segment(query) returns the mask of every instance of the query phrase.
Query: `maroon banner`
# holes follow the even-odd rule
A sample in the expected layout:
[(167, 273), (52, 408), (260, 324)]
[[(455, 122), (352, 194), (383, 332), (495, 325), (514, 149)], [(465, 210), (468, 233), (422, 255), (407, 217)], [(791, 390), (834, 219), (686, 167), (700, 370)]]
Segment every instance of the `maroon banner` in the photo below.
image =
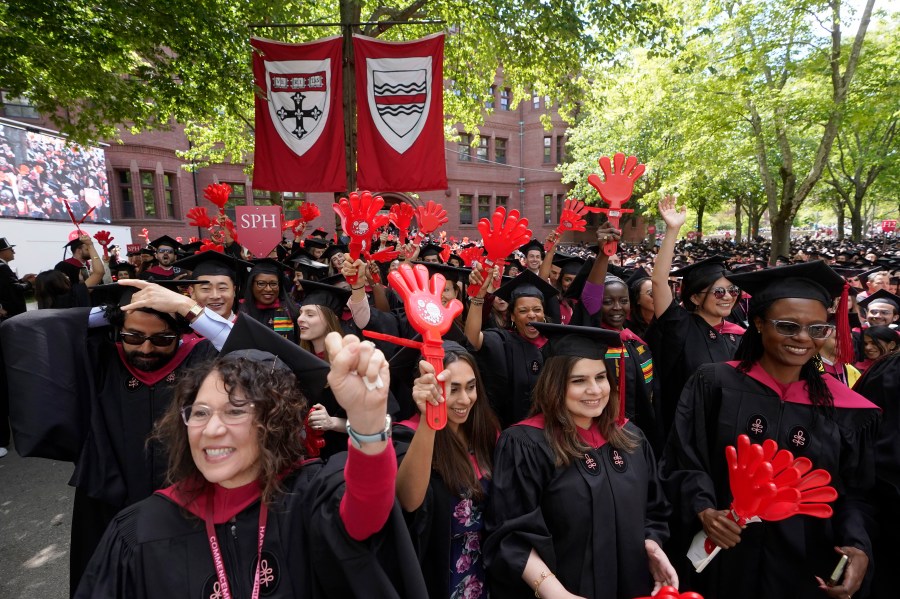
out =
[(443, 57), (444, 37), (442, 33), (409, 42), (385, 42), (358, 35), (353, 35), (358, 122), (358, 188), (382, 192), (427, 191), (447, 188), (443, 128)]
[(287, 192), (346, 192), (346, 181), (342, 100), (342, 39), (338, 36), (304, 44), (290, 44), (254, 38), (250, 43), (254, 47), (253, 68), (256, 85), (255, 110), (255, 135), (253, 188), (257, 189)]
[(236, 206), (236, 226), (241, 244), (249, 250), (255, 257), (260, 258), (266, 257), (282, 241), (282, 208), (276, 205), (254, 206)]

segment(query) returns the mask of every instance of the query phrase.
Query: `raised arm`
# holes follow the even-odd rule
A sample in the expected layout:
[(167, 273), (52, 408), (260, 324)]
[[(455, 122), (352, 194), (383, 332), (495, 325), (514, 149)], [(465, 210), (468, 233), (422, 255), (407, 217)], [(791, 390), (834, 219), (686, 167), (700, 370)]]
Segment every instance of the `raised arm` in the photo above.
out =
[(465, 334), (467, 339), (476, 351), (480, 350), (484, 340), (482, 331), (483, 315), (483, 308), (484, 300), (491, 282), (498, 272), (498, 267), (495, 266), (493, 270), (486, 279), (481, 277), (480, 268), (474, 268), (470, 274), (469, 279), (469, 285), (480, 285), (479, 291), (474, 298), (470, 298), (471, 306), (466, 317), (465, 328)]
[(661, 317), (669, 307), (674, 299), (668, 284), (668, 279), (674, 255), (674, 250), (680, 229), (684, 225), (686, 218), (686, 208), (677, 209), (675, 196), (667, 195), (659, 203), (660, 214), (666, 224), (666, 232), (655, 261), (651, 279), (653, 296), (654, 310), (656, 317)]
[(546, 251), (538, 274), (541, 279), (548, 281), (549, 279), (556, 251), (556, 248), (560, 239), (560, 234), (554, 229), (547, 237), (545, 245), (549, 244), (551, 248)]
[(619, 241), (622, 231), (610, 226), (608, 222), (597, 229), (597, 239), (599, 246), (598, 254), (589, 273), (580, 299), (588, 313), (592, 315), (596, 314), (601, 308), (603, 300), (605, 280), (608, 269), (609, 257), (602, 250), (605, 243), (612, 240)]

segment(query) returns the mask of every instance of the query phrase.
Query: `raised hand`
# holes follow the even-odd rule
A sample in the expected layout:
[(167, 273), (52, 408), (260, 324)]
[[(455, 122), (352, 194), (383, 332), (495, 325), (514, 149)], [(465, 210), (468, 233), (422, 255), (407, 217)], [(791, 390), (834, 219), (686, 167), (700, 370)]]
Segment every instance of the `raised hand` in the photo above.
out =
[(659, 202), (658, 206), (661, 217), (668, 227), (677, 231), (683, 226), (686, 220), (686, 207), (682, 207), (679, 211), (676, 206), (676, 198), (672, 195), (667, 195)]
[(463, 311), (463, 305), (459, 300), (453, 299), (446, 307), (442, 305), (441, 298), (446, 278), (437, 272), (429, 281), (427, 268), (419, 263), (413, 268), (406, 264), (401, 264), (398, 269), (389, 275), (390, 284), (403, 300), (406, 307), (406, 314), (410, 323), (422, 336), (425, 343), (441, 343), (441, 337), (449, 330), (453, 320)]
[(438, 204), (432, 201), (428, 201), (425, 206), (421, 206), (416, 209), (416, 215), (419, 235), (423, 236), (433, 232), (440, 226), (448, 222), (446, 210)]
[(620, 208), (632, 195), (635, 182), (645, 171), (645, 165), (639, 164), (635, 156), (630, 156), (626, 159), (624, 153), (615, 153), (612, 166), (609, 157), (604, 156), (600, 158), (598, 162), (605, 179), (601, 179), (597, 174), (589, 174), (588, 181), (600, 194), (604, 201), (614, 209)]
[(356, 431), (362, 434), (373, 434), (384, 430), (390, 376), (388, 363), (381, 351), (371, 341), (361, 341), (353, 335), (342, 336), (336, 332), (330, 332), (325, 339), (325, 346), (331, 367), (327, 377), (329, 386), (338, 402), (347, 411), (347, 419)]
[(441, 386), (449, 375), (449, 370), (436, 374), (435, 367), (425, 360), (419, 362), (419, 366), (420, 376), (414, 380), (413, 387), (411, 395), (416, 404), (420, 414), (425, 415), (427, 411), (426, 406), (430, 405), (435, 407), (444, 401), (441, 390)]
[[(527, 242), (533, 234), (528, 227), (528, 218), (520, 218), (519, 212), (514, 209), (507, 214), (504, 207), (497, 207), (490, 221), (486, 218), (482, 218), (478, 224), (478, 229), (482, 236), (484, 248), (487, 254), (481, 269), (482, 277), (487, 276), (488, 269), (507, 256), (514, 250)], [(467, 290), (469, 297), (477, 294), (478, 288), (470, 286)]]

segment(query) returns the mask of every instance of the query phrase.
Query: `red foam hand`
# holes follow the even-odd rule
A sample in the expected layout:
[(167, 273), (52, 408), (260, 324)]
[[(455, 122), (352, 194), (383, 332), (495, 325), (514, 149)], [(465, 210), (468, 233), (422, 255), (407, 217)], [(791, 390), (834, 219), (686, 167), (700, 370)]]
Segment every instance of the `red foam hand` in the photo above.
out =
[(197, 253), (208, 251), (224, 252), (224, 246), (213, 241), (209, 239), (204, 239)]
[(191, 236), (190, 238), (189, 236), (189, 243), (195, 243), (202, 240), (200, 238), (195, 236)]
[(478, 224), (478, 229), (482, 236), (484, 248), (487, 254), (487, 259), (493, 262), (503, 259), (514, 250), (527, 242), (532, 236), (532, 232), (528, 227), (528, 218), (520, 218), (519, 212), (514, 209), (507, 214), (504, 207), (498, 207), (495, 211), (490, 222), (487, 218), (482, 218)]
[(484, 254), (483, 248), (476, 246), (466, 248), (459, 251), (458, 254), (463, 261), (466, 267), (471, 267), (474, 261), (479, 261), (483, 258)]
[(732, 509), (740, 519), (747, 519), (757, 515), (760, 505), (771, 500), (778, 490), (772, 481), (773, 474), (771, 462), (764, 460), (762, 445), (750, 444), (749, 436), (741, 435), (738, 439), (737, 448), (730, 446), (726, 448), (726, 458), (729, 470), (729, 482), (733, 498)]
[(204, 207), (194, 207), (189, 210), (186, 215), (188, 219), (188, 224), (193, 227), (205, 228), (209, 228), (213, 223), (206, 208)]
[(400, 241), (405, 242), (408, 235), (408, 231), (416, 212), (412, 205), (402, 202), (392, 206), (390, 210), (390, 219), (394, 226), (398, 228), (400, 232)]
[(224, 211), (224, 208), (232, 192), (231, 186), (226, 183), (219, 184), (211, 184), (206, 187), (204, 191), (204, 197), (219, 208), (220, 212)]
[(311, 406), (305, 421), (305, 442), (306, 456), (310, 458), (319, 456), (326, 443), (324, 439), (324, 431), (314, 429), (309, 423), (309, 418), (317, 408)]
[(695, 592), (690, 592), (679, 593), (676, 588), (669, 586), (663, 586), (657, 593), (657, 594), (651, 597), (641, 597), (636, 599), (703, 599), (702, 595)]
[(103, 230), (99, 230), (93, 237), (97, 240), (99, 244), (105, 248), (111, 243), (114, 238), (109, 231)]
[(141, 234), (138, 236), (141, 237), (145, 240), (145, 242), (149, 243), (149, 238), (150, 234), (148, 229), (146, 228), (142, 228)]
[(563, 210), (560, 216), (560, 221), (556, 231), (560, 233), (567, 231), (585, 231), (586, 227), (586, 220), (583, 216), (589, 212), (588, 207), (580, 200), (570, 198), (565, 200)]
[(376, 229), (376, 217), (385, 202), (381, 196), (374, 196), (367, 191), (349, 193), (349, 198), (341, 198), (339, 203), (332, 204), (334, 211), (341, 218), (342, 228), (351, 238), (349, 252), (354, 260), (360, 257), (360, 253), (368, 248), (370, 240)]
[(319, 216), (320, 216), (320, 211), (317, 205), (310, 202), (306, 201), (299, 208), (299, 212), (302, 220), (307, 223), (310, 222)]
[(440, 226), (448, 222), (446, 210), (441, 206), (430, 200), (423, 206), (416, 208), (416, 216), (418, 225), (419, 235), (424, 235), (432, 233)]
[(282, 226), (282, 231), (293, 230), (301, 221), (301, 219), (293, 219), (291, 220), (283, 221)]
[(398, 250), (390, 248), (384, 248), (367, 257), (369, 260), (373, 260), (380, 263), (388, 262), (398, 258), (400, 253)]
[(603, 200), (609, 204), (612, 209), (619, 209), (632, 195), (635, 182), (645, 171), (645, 165), (639, 164), (635, 156), (630, 156), (626, 159), (624, 153), (615, 153), (612, 165), (609, 158), (604, 156), (599, 159), (598, 163), (604, 175), (604, 180), (595, 174), (589, 175), (588, 181), (600, 194)]
[(233, 222), (230, 218), (225, 217), (222, 221), (222, 226), (227, 229), (230, 234), (231, 238), (236, 242), (238, 242), (238, 236), (236, 228)]
[(376, 215), (373, 220), (373, 224), (376, 230), (381, 230), (390, 223), (390, 215)]
[(447, 263), (449, 259), (452, 252), (450, 247), (448, 246), (444, 246), (439, 255), (443, 263)]
[(389, 275), (390, 284), (403, 300), (406, 308), (407, 319), (416, 331), (420, 333), (425, 343), (441, 344), (441, 338), (450, 328), (454, 319), (463, 311), (463, 304), (458, 300), (452, 300), (446, 307), (442, 305), (441, 296), (444, 289), (445, 277), (437, 272), (429, 281), (427, 268), (419, 263), (413, 268), (406, 264), (401, 264), (399, 268)]

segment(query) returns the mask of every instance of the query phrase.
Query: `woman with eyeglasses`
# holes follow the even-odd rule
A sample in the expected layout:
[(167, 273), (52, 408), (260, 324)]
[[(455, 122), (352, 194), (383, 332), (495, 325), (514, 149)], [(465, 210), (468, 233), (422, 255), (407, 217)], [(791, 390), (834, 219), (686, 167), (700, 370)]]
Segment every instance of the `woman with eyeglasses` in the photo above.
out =
[(290, 268), (271, 258), (255, 259), (248, 276), (244, 294), (241, 304), (241, 311), (272, 329), (278, 334), (291, 341), (297, 343), (299, 338), (296, 324), (298, 315), (298, 308), (289, 295), (289, 286), (285, 273)]
[(293, 363), (293, 372), (278, 355), (255, 349), (233, 351), (182, 378), (169, 410), (157, 426), (156, 436), (169, 451), (168, 487), (118, 514), (110, 525), (74, 597), (81, 598), (205, 597), (269, 598), (425, 597), (425, 588), (418, 569), (403, 566), (416, 561), (400, 512), (393, 508), (397, 458), (389, 445), (390, 419), (386, 415), (389, 368), (384, 356), (370, 343), (332, 333), (325, 341), (331, 365), (327, 383), (349, 416), (351, 441), (348, 451), (327, 461), (306, 460), (304, 440), (299, 433), (308, 404), (300, 388), (312, 384), (309, 372), (321, 373), (326, 364), (313, 357), (284, 356)]
[(651, 277), (653, 306), (656, 319), (649, 327), (645, 338), (654, 354), (656, 371), (661, 380), (661, 405), (664, 431), (669, 432), (679, 396), (689, 376), (704, 364), (731, 360), (745, 329), (726, 320), (740, 295), (740, 289), (731, 280), (732, 274), (718, 255), (670, 273), (682, 277), (681, 304), (677, 303), (669, 286), (669, 277), (678, 234), (686, 219), (686, 209), (677, 210), (674, 196), (666, 196), (659, 204), (660, 213), (667, 226)]
[[(844, 281), (821, 261), (734, 275), (731, 281), (750, 292), (750, 327), (743, 337), (735, 361), (702, 365), (687, 383), (678, 406), (674, 426), (659, 468), (669, 497), (680, 509), (684, 523), (693, 533), (702, 529), (714, 544), (724, 549), (697, 578), (693, 587), (709, 598), (748, 599), (811, 599), (824, 596), (846, 599), (859, 591), (872, 554), (870, 538), (863, 523), (869, 510), (864, 495), (874, 482), (876, 437), (880, 415), (878, 408), (835, 378), (820, 372), (818, 354), (825, 341), (840, 331), (837, 341), (839, 361), (852, 360)], [(743, 528), (730, 517), (731, 494), (724, 448), (737, 444), (738, 435), (747, 435), (755, 444), (770, 439), (796, 456), (810, 459), (813, 467), (827, 470), (839, 495), (831, 519), (796, 516), (777, 522), (752, 523)], [(850, 557), (842, 578), (829, 587), (825, 584), (843, 553)], [(829, 311), (838, 296), (844, 297), (836, 315), (837, 327), (829, 321)]]

